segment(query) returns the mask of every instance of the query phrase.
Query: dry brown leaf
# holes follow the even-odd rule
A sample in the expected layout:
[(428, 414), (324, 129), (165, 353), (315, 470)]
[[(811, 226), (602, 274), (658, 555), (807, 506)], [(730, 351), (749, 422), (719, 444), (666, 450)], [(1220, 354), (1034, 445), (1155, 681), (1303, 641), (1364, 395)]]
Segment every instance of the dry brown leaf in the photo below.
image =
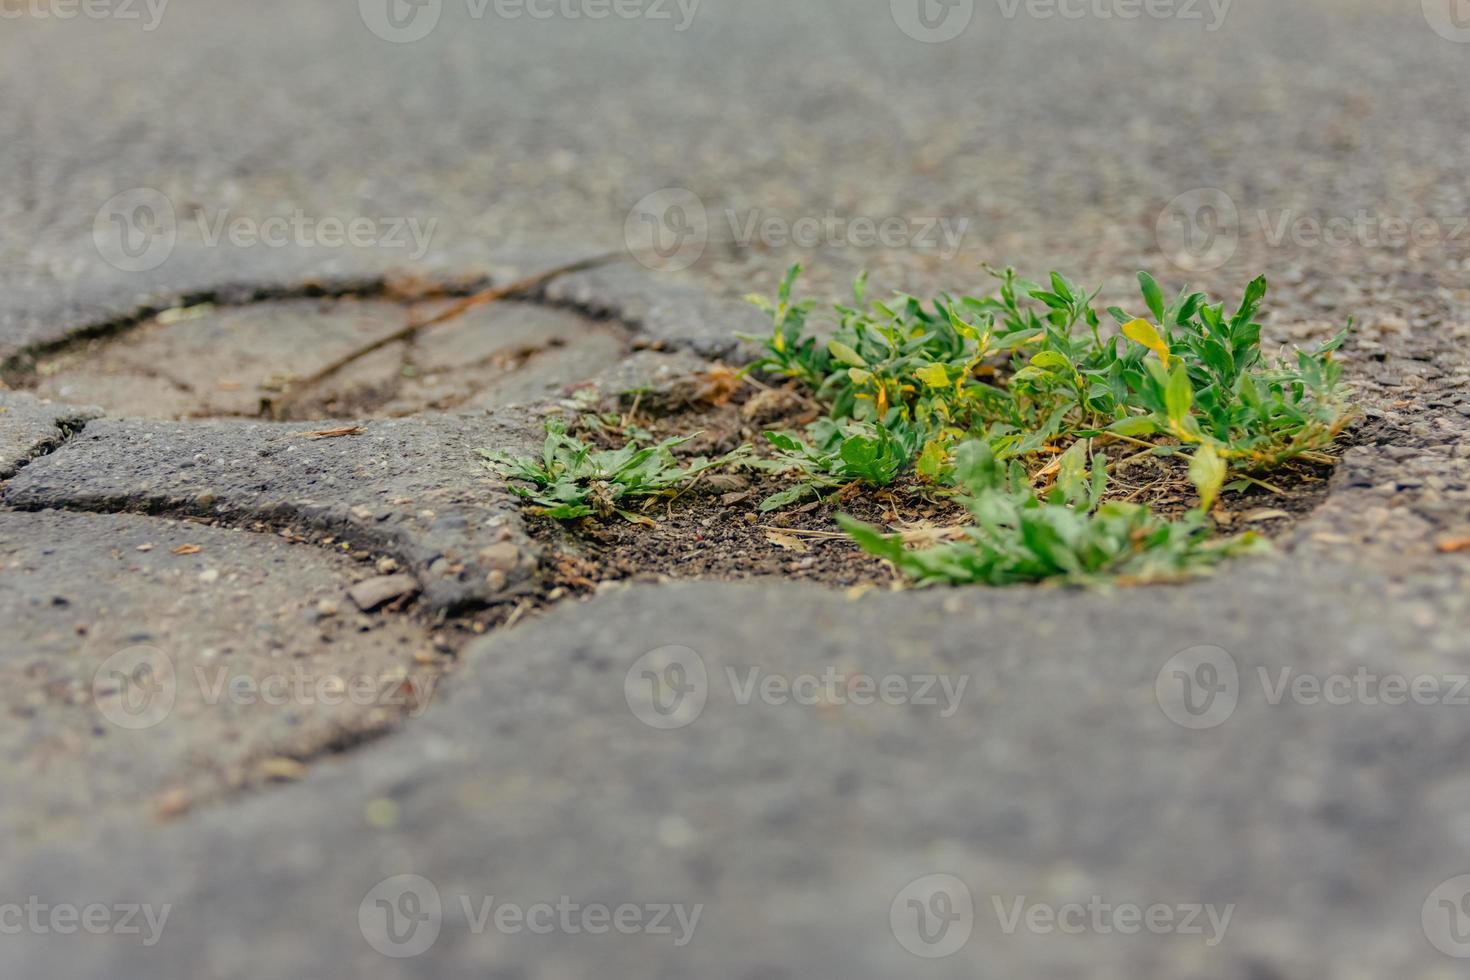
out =
[(1250, 511), (1243, 515), (1242, 519), (1248, 522), (1261, 522), (1280, 519), (1288, 519), (1291, 515), (1284, 510), (1268, 508), (1263, 508)]
[(202, 547), (195, 544), (185, 544), (172, 549), (172, 554), (182, 556), (198, 554), (203, 550)]
[(726, 404), (730, 399), (742, 386), (743, 380), (739, 373), (722, 363), (717, 363), (697, 377), (698, 400), (717, 406)]
[(361, 426), (349, 426), (338, 428), (298, 433), (298, 437), (314, 440), (360, 435), (366, 430)]
[(782, 549), (796, 553), (805, 553), (809, 551), (809, 547), (798, 538), (791, 535), (773, 531), (768, 531), (765, 538), (771, 543)]

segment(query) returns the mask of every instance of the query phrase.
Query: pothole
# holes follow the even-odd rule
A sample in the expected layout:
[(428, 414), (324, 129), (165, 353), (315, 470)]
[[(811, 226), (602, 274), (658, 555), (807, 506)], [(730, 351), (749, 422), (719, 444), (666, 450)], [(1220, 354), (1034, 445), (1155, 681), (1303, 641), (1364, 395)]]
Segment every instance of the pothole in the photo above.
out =
[(407, 339), (386, 344), (308, 388), (297, 392), (300, 382), (414, 323), (429, 319), (450, 306), (448, 299), (408, 304), (385, 300), (348, 297), (270, 301), (236, 307), (197, 306), (165, 312), (116, 337), (94, 340), (39, 360), (25, 384), (41, 397), (99, 406), (113, 416), (164, 419), (256, 417), (291, 391), (289, 407), (277, 417), (288, 419), (395, 417), (430, 411), (474, 411), (547, 399), (594, 375), (627, 353), (630, 334), (619, 324), (532, 302), (504, 301), (479, 307)]
[[(881, 490), (853, 485), (833, 495), (762, 513), (760, 506), (767, 496), (790, 487), (790, 479), (745, 472), (721, 472), (704, 477), (673, 501), (659, 501), (645, 513), (653, 525), (591, 518), (570, 522), (528, 516), (527, 530), (544, 549), (543, 566), (550, 596), (591, 593), (609, 581), (658, 582), (683, 579), (730, 581), (754, 579), (801, 580), (841, 589), (892, 588), (906, 584), (890, 565), (861, 551), (835, 522), (839, 513), (938, 544), (949, 530), (969, 523), (968, 511), (954, 499), (912, 477)], [(700, 433), (674, 453), (682, 459), (719, 456), (747, 443), (761, 448), (766, 431), (799, 430), (819, 414), (813, 403), (746, 388), (722, 404), (695, 404), (663, 414), (643, 414), (623, 404), (618, 425), (639, 428), (654, 440)], [(1325, 502), (1334, 466), (1295, 461), (1272, 475), (1270, 488), (1255, 485), (1223, 494), (1213, 516), (1222, 535), (1250, 532), (1277, 539)], [(1179, 461), (1156, 458), (1141, 461), (1116, 477), (1109, 498), (1148, 503), (1158, 514), (1177, 519), (1197, 503)], [(615, 430), (580, 433), (602, 449), (621, 446), (625, 437)]]

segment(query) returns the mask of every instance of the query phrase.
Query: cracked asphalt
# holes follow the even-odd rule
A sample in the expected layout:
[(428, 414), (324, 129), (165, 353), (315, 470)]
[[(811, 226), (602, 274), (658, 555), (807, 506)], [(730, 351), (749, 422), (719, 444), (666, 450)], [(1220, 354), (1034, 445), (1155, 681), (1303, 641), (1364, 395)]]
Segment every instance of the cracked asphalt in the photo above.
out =
[[(8, 977), (888, 977), (1455, 978), (1470, 955), (1470, 436), (1470, 102), (1470, 32), (1440, 0), (1103, 3), (666, 2), (103, 4), (1, 3), (0, 393), (0, 957)], [(530, 449), (545, 417), (592, 394), (671, 384), (711, 358), (740, 359), (734, 332), (761, 328), (743, 295), (768, 292), (795, 260), (807, 295), (835, 301), (858, 269), (873, 270), (871, 292), (985, 289), (983, 264), (1065, 272), (1128, 305), (1136, 269), (1232, 297), (1254, 274), (1271, 278), (1267, 345), (1308, 344), (1356, 321), (1342, 358), (1362, 408), (1323, 504), (1260, 556), (1187, 586), (1099, 592), (968, 589), (856, 596), (783, 582), (638, 584), (536, 608), (537, 549), (509, 492), (476, 461), (479, 448)], [(618, 248), (623, 260), (556, 280), (525, 303), (478, 314), (481, 328), (359, 366), (306, 422), (248, 418), (275, 374), (316, 370), (354, 338), (399, 326), (402, 285), (498, 283)]]

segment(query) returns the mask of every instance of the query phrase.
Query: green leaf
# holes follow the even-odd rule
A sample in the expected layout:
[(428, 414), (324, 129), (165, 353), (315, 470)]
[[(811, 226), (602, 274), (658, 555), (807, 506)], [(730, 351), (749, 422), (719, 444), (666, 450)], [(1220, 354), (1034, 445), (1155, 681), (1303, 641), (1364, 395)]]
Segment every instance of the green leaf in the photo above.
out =
[(797, 263), (790, 267), (778, 290), (778, 298), (782, 305), (789, 303), (794, 284), (803, 271), (801, 264)]
[(961, 444), (955, 451), (954, 483), (973, 494), (985, 489), (999, 487), (1003, 481), (1001, 469), (987, 443), (981, 440), (971, 440)]
[(848, 345), (834, 339), (829, 341), (827, 346), (830, 353), (838, 360), (843, 363), (854, 367), (863, 368), (869, 367), (867, 363), (858, 352)]
[(768, 432), (764, 434), (768, 441), (779, 450), (796, 453), (804, 451), (807, 447), (801, 441), (785, 433), (777, 432)]
[(1157, 434), (1158, 426), (1152, 417), (1146, 417), (1129, 418), (1117, 421), (1108, 427), (1107, 431), (1121, 435), (1134, 437)]
[(1078, 440), (1059, 458), (1056, 485), (1063, 493), (1068, 503), (1074, 505), (1085, 503), (1088, 497), (1087, 446), (1086, 440)]
[(1165, 401), (1167, 414), (1172, 423), (1181, 424), (1189, 417), (1194, 401), (1194, 391), (1185, 366), (1180, 362), (1170, 374), (1165, 394)]
[(845, 514), (837, 514), (836, 519), (839, 526), (865, 551), (875, 556), (897, 563), (902, 560), (904, 551), (901, 539), (884, 535), (874, 527)]
[(1048, 370), (1073, 370), (1072, 362), (1063, 354), (1057, 351), (1048, 350), (1040, 352), (1031, 358), (1030, 364)]
[(809, 494), (815, 492), (814, 486), (809, 483), (802, 483), (767, 497), (761, 504), (759, 508), (760, 512), (767, 513), (792, 504)]
[(1152, 276), (1142, 271), (1138, 273), (1138, 278), (1146, 304), (1153, 314), (1156, 321), (1162, 323), (1165, 318), (1165, 302), (1162, 290)]

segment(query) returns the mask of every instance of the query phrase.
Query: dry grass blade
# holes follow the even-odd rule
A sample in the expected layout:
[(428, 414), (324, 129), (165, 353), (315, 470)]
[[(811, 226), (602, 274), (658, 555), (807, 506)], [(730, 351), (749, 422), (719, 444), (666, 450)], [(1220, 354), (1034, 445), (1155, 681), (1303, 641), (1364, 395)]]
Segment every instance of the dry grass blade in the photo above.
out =
[(366, 431), (362, 426), (347, 426), (338, 428), (296, 433), (297, 437), (312, 440), (316, 440), (336, 438), (359, 435)]

